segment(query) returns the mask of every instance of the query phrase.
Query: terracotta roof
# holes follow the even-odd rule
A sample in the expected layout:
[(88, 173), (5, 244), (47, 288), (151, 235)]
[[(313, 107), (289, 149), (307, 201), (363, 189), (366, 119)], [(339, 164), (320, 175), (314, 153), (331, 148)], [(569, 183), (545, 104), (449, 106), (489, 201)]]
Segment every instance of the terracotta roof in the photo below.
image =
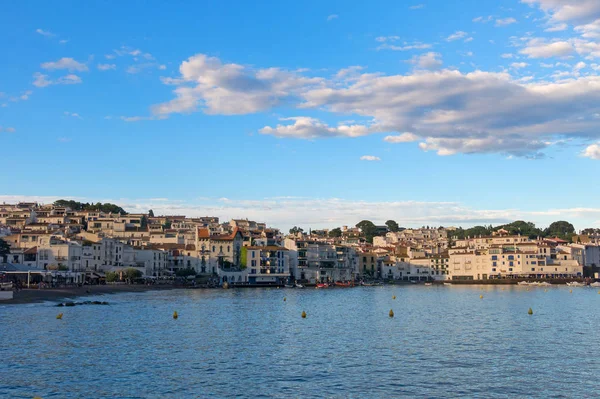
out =
[(198, 231), (198, 238), (210, 238), (210, 234), (209, 229), (203, 228), (199, 228)]

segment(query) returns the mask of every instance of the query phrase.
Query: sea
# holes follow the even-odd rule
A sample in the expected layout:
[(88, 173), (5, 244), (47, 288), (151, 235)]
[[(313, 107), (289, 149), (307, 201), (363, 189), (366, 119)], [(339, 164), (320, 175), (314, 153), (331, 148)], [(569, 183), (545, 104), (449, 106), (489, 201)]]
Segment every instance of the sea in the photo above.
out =
[(401, 398), (600, 398), (600, 291), (596, 288), (497, 286), (434, 286), (415, 285), (319, 289), (250, 288), (240, 289), (194, 289), (115, 294), (77, 299), (108, 301), (109, 305), (87, 305), (58, 308), (55, 302), (0, 306), (0, 398)]

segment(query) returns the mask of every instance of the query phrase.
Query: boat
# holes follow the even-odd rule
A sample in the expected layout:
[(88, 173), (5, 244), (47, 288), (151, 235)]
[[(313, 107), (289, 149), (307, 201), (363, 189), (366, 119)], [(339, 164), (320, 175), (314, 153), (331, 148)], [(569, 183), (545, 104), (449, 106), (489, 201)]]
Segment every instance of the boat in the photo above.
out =
[(317, 285), (316, 283), (316, 288), (327, 288), (330, 286), (326, 283), (318, 283)]
[(591, 283), (590, 286), (591, 287), (600, 287), (600, 282), (593, 282), (595, 283)]
[(443, 283), (444, 286), (450, 286), (453, 284), (449, 283)]
[(585, 285), (585, 284), (578, 282), (574, 281), (576, 282), (570, 282), (566, 283), (567, 286), (572, 287), (584, 287)]
[(423, 285), (427, 286), (431, 286), (433, 284), (431, 283), (426, 283)]
[(287, 288), (295, 288), (295, 285), (291, 284), (285, 284), (284, 287)]
[(354, 285), (350, 282), (336, 282), (335, 285), (337, 287), (351, 287)]
[(362, 286), (366, 286), (370, 287), (375, 285), (373, 283), (369, 283), (361, 282), (360, 285)]
[(518, 282), (517, 285), (526, 286), (532, 285), (530, 284), (532, 283), (525, 281), (520, 281), (522, 282)]
[(296, 288), (303, 288), (305, 287), (301, 284), (297, 283), (295, 285)]

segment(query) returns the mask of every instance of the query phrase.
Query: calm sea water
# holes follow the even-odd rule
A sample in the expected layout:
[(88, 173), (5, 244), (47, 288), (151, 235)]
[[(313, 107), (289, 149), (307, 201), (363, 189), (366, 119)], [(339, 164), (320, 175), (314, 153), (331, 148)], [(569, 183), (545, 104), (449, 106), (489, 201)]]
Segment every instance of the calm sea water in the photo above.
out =
[[(411, 286), (407, 287), (369, 287), (323, 290), (303, 289), (182, 290), (118, 294), (88, 299), (108, 300), (112, 305), (56, 308), (52, 303), (0, 306), (0, 398), (147, 398), (268, 397), (292, 398), (491, 397), (528, 397), (551, 398), (598, 397), (600, 374), (600, 294), (593, 288), (545, 288), (501, 287), (435, 287)], [(395, 318), (388, 318), (389, 309), (394, 309)], [(64, 312), (63, 320), (56, 320), (57, 313)], [(178, 312), (179, 320), (172, 319), (173, 310)], [(300, 317), (303, 310), (309, 314), (305, 320)], [(533, 307), (533, 317), (526, 312)]]

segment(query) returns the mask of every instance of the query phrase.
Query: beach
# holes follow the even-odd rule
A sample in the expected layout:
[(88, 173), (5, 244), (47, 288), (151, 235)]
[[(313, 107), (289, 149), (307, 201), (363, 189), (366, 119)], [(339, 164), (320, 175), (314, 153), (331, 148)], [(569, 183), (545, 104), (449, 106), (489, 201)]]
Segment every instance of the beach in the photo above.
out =
[(119, 293), (122, 292), (142, 292), (152, 290), (169, 290), (175, 288), (173, 285), (124, 285), (88, 285), (80, 287), (53, 288), (43, 289), (23, 289), (14, 292), (14, 298), (10, 300), (1, 301), (0, 305), (31, 303), (49, 301), (60, 301), (63, 299), (70, 299), (80, 297)]

